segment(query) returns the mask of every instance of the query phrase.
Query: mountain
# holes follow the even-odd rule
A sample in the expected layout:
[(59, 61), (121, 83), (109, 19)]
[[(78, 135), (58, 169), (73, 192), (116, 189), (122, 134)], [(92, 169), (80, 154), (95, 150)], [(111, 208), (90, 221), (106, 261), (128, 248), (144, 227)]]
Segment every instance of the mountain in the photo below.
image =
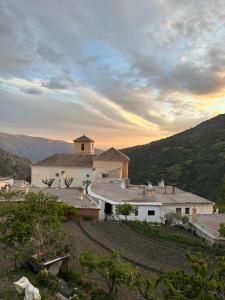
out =
[[(66, 141), (53, 140), (45, 138), (22, 135), (4, 133), (0, 133), (0, 148), (12, 154), (17, 155), (21, 157), (25, 157), (33, 162), (38, 161), (50, 155), (58, 153), (67, 153), (69, 154), (74, 152), (74, 148), (72, 143), (64, 142)], [(95, 149), (96, 154), (98, 154), (102, 151), (99, 149)]]
[(0, 149), (0, 176), (3, 177), (13, 176), (16, 179), (20, 179), (29, 180), (30, 176), (30, 166), (31, 162), (28, 160), (9, 153)]
[(136, 184), (150, 182), (156, 184), (163, 178), (167, 184), (176, 184), (183, 189), (215, 201), (219, 200), (222, 196), (222, 183), (225, 172), (225, 114), (221, 114), (192, 128), (167, 138), (146, 144), (120, 150), (130, 157), (129, 174), (132, 183)]

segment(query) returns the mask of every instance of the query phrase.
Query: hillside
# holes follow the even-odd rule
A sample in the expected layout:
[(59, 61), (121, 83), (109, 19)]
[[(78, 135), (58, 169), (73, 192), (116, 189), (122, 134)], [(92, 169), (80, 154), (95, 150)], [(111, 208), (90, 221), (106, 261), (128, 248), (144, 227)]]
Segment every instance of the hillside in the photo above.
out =
[[(47, 139), (48, 138), (35, 137), (23, 135), (10, 134), (6, 133), (0, 133), (0, 148), (12, 154), (19, 155), (17, 156), (25, 157), (33, 162), (38, 161), (50, 155), (58, 153), (62, 153), (69, 154), (74, 152), (73, 144), (64, 141)], [(102, 150), (96, 149), (97, 155)]]
[(20, 179), (29, 180), (30, 176), (30, 161), (24, 158), (13, 155), (7, 152), (0, 149), (0, 176), (5, 177), (12, 176), (16, 179)]
[(223, 176), (225, 175), (225, 114), (221, 114), (194, 127), (185, 131), (170, 137), (144, 145), (124, 149), (120, 150), (130, 157), (129, 174), (132, 183), (142, 183), (150, 181), (156, 184), (161, 178), (165, 178), (166, 184), (176, 183), (180, 187), (187, 191), (193, 192), (209, 199), (217, 201), (221, 196), (222, 193), (221, 188)]

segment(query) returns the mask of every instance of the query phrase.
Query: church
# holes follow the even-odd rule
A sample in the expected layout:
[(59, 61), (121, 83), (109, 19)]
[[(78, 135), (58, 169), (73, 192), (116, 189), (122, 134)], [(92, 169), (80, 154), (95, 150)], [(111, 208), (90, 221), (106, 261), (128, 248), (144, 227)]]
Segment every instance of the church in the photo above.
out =
[(51, 187), (60, 188), (65, 188), (65, 179), (73, 178), (70, 187), (82, 187), (85, 180), (90, 180), (92, 183), (96, 179), (108, 177), (109, 178), (128, 179), (128, 166), (129, 158), (121, 152), (112, 147), (99, 155), (95, 155), (94, 140), (84, 135), (73, 141), (74, 145), (74, 154), (54, 154), (32, 165), (32, 187), (46, 187), (46, 185), (43, 181), (53, 180)]

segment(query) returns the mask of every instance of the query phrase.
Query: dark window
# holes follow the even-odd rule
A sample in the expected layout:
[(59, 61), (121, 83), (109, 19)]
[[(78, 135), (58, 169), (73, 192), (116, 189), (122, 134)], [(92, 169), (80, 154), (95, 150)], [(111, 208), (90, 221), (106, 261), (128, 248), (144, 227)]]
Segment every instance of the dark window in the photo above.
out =
[(155, 215), (155, 211), (153, 210), (148, 210), (148, 215), (150, 216), (154, 216)]
[(138, 216), (138, 210), (135, 211), (135, 216)]
[(190, 209), (189, 208), (185, 208), (185, 214), (189, 214), (190, 213)]
[(82, 142), (81, 146), (81, 150), (84, 151), (84, 144)]
[(176, 208), (176, 213), (182, 214), (181, 213), (181, 208)]

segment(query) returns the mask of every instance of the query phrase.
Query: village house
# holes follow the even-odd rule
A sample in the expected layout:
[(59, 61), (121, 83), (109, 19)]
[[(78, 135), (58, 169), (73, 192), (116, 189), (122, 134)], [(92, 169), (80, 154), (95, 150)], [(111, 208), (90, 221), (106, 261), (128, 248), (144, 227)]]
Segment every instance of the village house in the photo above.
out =
[[(127, 203), (131, 204), (137, 208), (136, 213), (128, 216), (128, 220), (135, 220), (160, 223), (165, 221), (165, 215), (170, 212), (179, 213), (183, 215), (192, 216), (207, 214), (213, 214), (214, 203), (197, 195), (183, 191), (175, 186), (165, 186), (163, 180), (156, 186), (152, 186), (150, 183), (148, 186), (134, 185), (129, 185), (125, 179), (115, 179), (103, 178), (95, 180), (89, 189), (89, 194), (98, 204), (100, 208), (99, 218), (103, 219), (107, 216), (116, 217), (116, 206)], [(123, 218), (123, 215), (118, 217)]]

